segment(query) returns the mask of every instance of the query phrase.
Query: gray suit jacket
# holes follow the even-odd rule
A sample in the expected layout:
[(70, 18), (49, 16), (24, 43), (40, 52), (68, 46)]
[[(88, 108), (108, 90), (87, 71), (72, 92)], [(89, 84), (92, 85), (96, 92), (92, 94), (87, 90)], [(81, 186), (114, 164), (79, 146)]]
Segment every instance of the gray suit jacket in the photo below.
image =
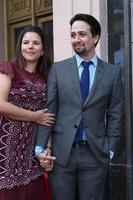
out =
[(82, 101), (78, 71), (76, 64), (75, 56), (73, 57), (53, 64), (48, 79), (47, 87), (48, 87), (46, 108), (47, 107), (49, 112), (56, 113), (56, 121), (53, 127), (38, 126), (36, 145), (46, 147), (49, 136), (52, 135), (52, 141), (53, 155), (56, 156), (56, 162), (62, 166), (66, 164), (68, 160), (72, 145), (77, 129), (82, 117), (84, 122), (86, 135), (89, 144), (96, 157), (98, 158), (100, 162), (105, 163), (109, 160), (109, 150), (115, 151), (116, 145), (120, 137), (121, 131), (122, 107), (122, 101), (123, 103), (122, 95), (121, 72), (120, 68), (110, 64), (98, 59), (98, 63), (95, 76), (94, 82), (90, 92), (87, 99), (83, 105)]

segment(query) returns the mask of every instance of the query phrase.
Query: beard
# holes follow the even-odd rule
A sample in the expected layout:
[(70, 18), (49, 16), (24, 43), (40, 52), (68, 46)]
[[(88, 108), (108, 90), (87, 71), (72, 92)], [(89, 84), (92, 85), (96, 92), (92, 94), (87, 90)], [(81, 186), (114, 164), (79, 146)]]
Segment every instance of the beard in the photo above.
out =
[(84, 55), (87, 51), (85, 47), (86, 46), (81, 46), (79, 47), (73, 46), (73, 50), (74, 50), (76, 54), (80, 55)]

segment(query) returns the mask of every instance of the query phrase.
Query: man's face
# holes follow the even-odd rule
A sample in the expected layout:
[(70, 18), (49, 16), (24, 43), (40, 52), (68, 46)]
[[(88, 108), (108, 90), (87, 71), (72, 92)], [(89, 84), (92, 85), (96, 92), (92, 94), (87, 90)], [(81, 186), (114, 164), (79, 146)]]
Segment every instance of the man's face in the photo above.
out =
[(92, 36), (90, 29), (90, 27), (86, 22), (82, 21), (75, 21), (72, 26), (71, 29), (71, 43), (73, 48), (76, 53), (82, 57), (89, 57), (93, 56), (93, 55), (95, 51), (95, 45), (97, 42), (99, 38), (99, 36)]

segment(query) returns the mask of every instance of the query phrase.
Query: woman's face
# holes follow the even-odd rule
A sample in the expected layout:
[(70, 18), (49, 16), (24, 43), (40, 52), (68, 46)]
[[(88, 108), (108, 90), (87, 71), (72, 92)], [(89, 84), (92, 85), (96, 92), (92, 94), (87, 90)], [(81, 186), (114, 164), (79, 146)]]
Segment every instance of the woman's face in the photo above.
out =
[(21, 49), (22, 55), (26, 61), (27, 65), (28, 63), (32, 63), (36, 64), (40, 56), (42, 56), (44, 52), (43, 47), (42, 41), (40, 36), (38, 36), (40, 35), (34, 32), (28, 32), (24, 34), (21, 45)]

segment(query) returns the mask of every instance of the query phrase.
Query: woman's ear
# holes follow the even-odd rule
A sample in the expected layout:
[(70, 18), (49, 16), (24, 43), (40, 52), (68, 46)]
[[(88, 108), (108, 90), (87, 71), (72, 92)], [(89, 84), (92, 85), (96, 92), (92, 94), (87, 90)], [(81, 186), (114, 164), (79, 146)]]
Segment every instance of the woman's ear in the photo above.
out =
[(42, 50), (41, 55), (42, 57), (44, 54), (44, 50)]

